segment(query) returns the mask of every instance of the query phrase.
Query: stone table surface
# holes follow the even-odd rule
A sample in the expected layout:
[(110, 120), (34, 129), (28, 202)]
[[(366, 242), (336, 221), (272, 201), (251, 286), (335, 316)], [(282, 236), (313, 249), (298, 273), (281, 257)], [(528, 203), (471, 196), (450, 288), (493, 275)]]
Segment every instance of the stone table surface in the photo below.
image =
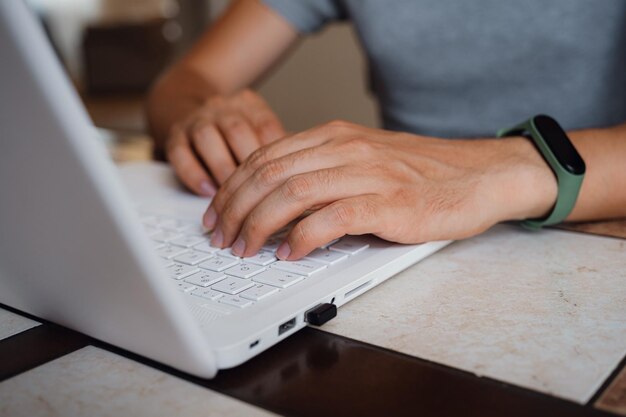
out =
[(0, 417), (44, 417), (59, 416), (68, 417), (79, 416), (102, 417), (131, 416), (135, 417), (150, 416), (173, 416), (177, 417), (194, 416), (220, 417), (239, 416), (261, 417), (274, 415), (264, 410), (207, 389), (110, 352), (92, 346), (88, 346), (0, 383)]
[(480, 236), (455, 243), (408, 269), (341, 308), (338, 317), (325, 325), (324, 330), (400, 352), (581, 403), (587, 402), (626, 354), (626, 240), (588, 235), (558, 230), (527, 232), (516, 226), (500, 225)]
[(0, 308), (0, 340), (10, 337), (14, 335), (32, 328), (39, 325), (40, 323), (9, 311)]

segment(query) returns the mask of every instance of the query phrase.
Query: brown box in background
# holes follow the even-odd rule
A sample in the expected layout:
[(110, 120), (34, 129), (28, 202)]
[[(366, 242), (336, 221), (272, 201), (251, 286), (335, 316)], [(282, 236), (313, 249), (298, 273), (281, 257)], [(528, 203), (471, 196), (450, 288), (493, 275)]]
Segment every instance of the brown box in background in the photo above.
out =
[(85, 89), (88, 94), (113, 93), (141, 93), (146, 91), (154, 80), (165, 67), (169, 64), (175, 53), (177, 45), (177, 37), (171, 35), (171, 20), (162, 19), (136, 23), (112, 24), (86, 27), (83, 41), (83, 51), (85, 74)]

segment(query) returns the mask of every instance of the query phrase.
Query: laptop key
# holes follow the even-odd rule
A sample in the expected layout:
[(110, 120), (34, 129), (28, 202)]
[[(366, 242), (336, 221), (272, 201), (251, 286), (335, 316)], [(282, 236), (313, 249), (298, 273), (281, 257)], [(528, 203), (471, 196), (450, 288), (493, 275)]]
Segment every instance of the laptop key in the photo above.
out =
[(178, 281), (180, 282), (176, 282), (176, 286), (179, 291), (187, 293), (188, 292), (190, 292), (198, 288), (197, 286), (188, 283), (183, 281)]
[(208, 232), (202, 225), (198, 223), (193, 223), (195, 224), (189, 224), (185, 226), (178, 229), (178, 231), (189, 234), (198, 235), (202, 235), (200, 236), (206, 235), (209, 233)]
[(267, 270), (253, 277), (252, 280), (256, 282), (265, 284), (280, 288), (287, 288), (296, 283), (301, 281), (305, 278), (304, 276), (276, 269), (267, 269)]
[(234, 266), (224, 271), (226, 274), (234, 276), (245, 279), (249, 278), (265, 270), (266, 268), (262, 266), (249, 263), (241, 263)]
[(228, 277), (218, 282), (210, 287), (215, 290), (232, 295), (236, 294), (255, 285), (252, 281), (233, 277)]
[(188, 251), (187, 250), (186, 248), (168, 245), (161, 248), (157, 249), (157, 254), (161, 257), (167, 259), (171, 259)]
[(167, 268), (175, 264), (173, 260), (169, 260), (164, 258), (160, 258), (161, 263), (162, 261), (162, 266), (165, 268)]
[(210, 289), (203, 288), (199, 288), (192, 291), (191, 294), (195, 296), (210, 300), (217, 300), (222, 297), (224, 296), (224, 294), (214, 290)]
[(276, 251), (282, 242), (281, 238), (275, 237), (270, 237), (265, 243), (263, 246), (263, 250), (269, 251), (273, 253)]
[(302, 259), (297, 261), (278, 261), (272, 264), (271, 268), (279, 269), (282, 270), (300, 275), (309, 276), (324, 269), (327, 265), (310, 260), (306, 259)]
[(219, 248), (214, 248), (216, 247), (211, 246), (208, 240), (206, 240), (201, 243), (197, 244), (193, 246), (193, 249), (196, 250), (212, 254), (219, 251)]
[(210, 286), (227, 277), (224, 273), (217, 272), (205, 270), (203, 270), (187, 277), (184, 280), (189, 283), (205, 288)]
[(268, 285), (257, 283), (257, 284), (239, 294), (241, 297), (255, 301), (258, 301), (275, 294), (279, 292), (278, 288)]
[(160, 222), (159, 227), (165, 229), (180, 232), (187, 227), (195, 223), (185, 220), (175, 219), (171, 218), (165, 218)]
[(360, 238), (356, 236), (348, 236), (343, 237), (336, 243), (330, 246), (329, 249), (335, 251), (341, 252), (353, 255), (369, 247), (369, 244), (364, 241)]
[(157, 233), (150, 236), (151, 239), (156, 241), (163, 242), (168, 242), (179, 238), (183, 236), (179, 233), (173, 231), (161, 230), (161, 231)]
[(278, 260), (271, 251), (261, 250), (255, 255), (249, 258), (245, 258), (245, 261), (251, 263), (263, 266), (266, 266)]
[(167, 270), (171, 278), (179, 280), (184, 278), (194, 273), (199, 271), (199, 269), (195, 267), (183, 264), (175, 263), (168, 267)]
[(198, 236), (190, 235), (186, 235), (188, 236), (183, 236), (177, 239), (172, 240), (168, 243), (175, 245), (190, 248), (197, 244), (201, 243), (206, 240), (205, 239), (205, 238)]
[(196, 251), (190, 251), (182, 254), (174, 258), (175, 261), (186, 264), (191, 265), (196, 265), (210, 258), (212, 255), (204, 252)]
[(211, 270), (217, 272), (221, 272), (231, 267), (236, 265), (240, 262), (238, 258), (228, 258), (220, 256), (215, 256), (197, 265), (201, 268)]
[(231, 248), (223, 248), (225, 249), (218, 250), (217, 255), (229, 258), (232, 258), (241, 259), (241, 258), (233, 254), (232, 253)]
[(342, 252), (334, 251), (323, 249), (316, 249), (306, 256), (304, 258), (320, 262), (325, 264), (332, 265), (337, 263), (348, 258), (348, 254)]
[(219, 303), (227, 304), (233, 306), (241, 308), (249, 307), (249, 306), (253, 305), (253, 302), (247, 299), (242, 298), (238, 296), (225, 296), (218, 299)]

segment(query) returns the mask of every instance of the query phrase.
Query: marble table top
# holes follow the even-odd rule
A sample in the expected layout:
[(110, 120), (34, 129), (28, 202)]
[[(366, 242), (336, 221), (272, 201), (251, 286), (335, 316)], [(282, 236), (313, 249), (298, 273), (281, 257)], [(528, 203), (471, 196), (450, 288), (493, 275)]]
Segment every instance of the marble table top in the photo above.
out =
[[(483, 235), (454, 244), (401, 273), (340, 309), (338, 317), (324, 326), (323, 330), (542, 392), (582, 403), (587, 402), (626, 353), (626, 240), (554, 230), (531, 233), (514, 226), (500, 225)], [(83, 415), (88, 407), (90, 415), (197, 415), (269, 415), (262, 410), (97, 348), (87, 347), (3, 382), (0, 386), (0, 415)], [(624, 413), (623, 399), (626, 376), (625, 369), (599, 400), (597, 406), (605, 410)], [(37, 326), (37, 322), (0, 308), (0, 339)]]
[(264, 410), (194, 384), (93, 346), (89, 346), (7, 380), (0, 384), (0, 416), (22, 417), (77, 416), (104, 417), (131, 416), (135, 417), (172, 416), (180, 417), (193, 416), (219, 417), (240, 416), (260, 417), (274, 415)]
[(37, 326), (41, 324), (33, 320), (0, 308), (0, 340), (4, 339)]
[(500, 225), (480, 236), (453, 244), (401, 273), (341, 308), (337, 317), (322, 328), (327, 331), (461, 369), (581, 403), (588, 401), (626, 353), (626, 240), (594, 236), (557, 230), (527, 232), (516, 226)]

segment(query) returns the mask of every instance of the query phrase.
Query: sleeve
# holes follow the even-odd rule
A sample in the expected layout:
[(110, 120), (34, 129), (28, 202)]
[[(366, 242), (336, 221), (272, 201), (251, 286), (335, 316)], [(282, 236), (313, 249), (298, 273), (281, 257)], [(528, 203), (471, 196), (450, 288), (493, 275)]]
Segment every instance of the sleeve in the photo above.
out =
[(283, 17), (301, 33), (310, 33), (318, 31), (326, 24), (332, 21), (347, 19), (347, 14), (340, 0), (263, 0), (264, 5), (265, 4)]

